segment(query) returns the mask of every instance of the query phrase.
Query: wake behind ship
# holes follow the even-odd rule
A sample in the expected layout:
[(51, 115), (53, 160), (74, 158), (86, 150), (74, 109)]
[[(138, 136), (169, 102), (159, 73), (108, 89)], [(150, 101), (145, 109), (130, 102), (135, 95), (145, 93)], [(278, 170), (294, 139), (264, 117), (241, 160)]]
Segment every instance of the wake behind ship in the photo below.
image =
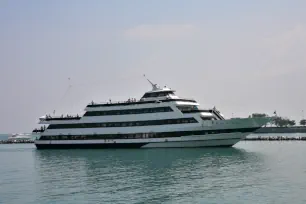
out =
[(154, 84), (148, 80), (152, 86), (152, 90), (145, 93), (140, 100), (133, 99), (123, 102), (91, 103), (86, 106), (84, 116), (69, 116), (65, 117), (45, 116), (41, 117), (39, 123), (49, 126), (42, 130), (36, 139), (35, 144), (38, 149), (60, 149), (83, 148), (152, 148), (181, 147), (228, 147), (232, 146), (268, 122), (270, 118), (251, 118), (225, 119), (221, 113), (215, 109), (201, 109), (199, 105), (195, 100), (178, 97), (173, 90), (166, 87), (161, 88)]

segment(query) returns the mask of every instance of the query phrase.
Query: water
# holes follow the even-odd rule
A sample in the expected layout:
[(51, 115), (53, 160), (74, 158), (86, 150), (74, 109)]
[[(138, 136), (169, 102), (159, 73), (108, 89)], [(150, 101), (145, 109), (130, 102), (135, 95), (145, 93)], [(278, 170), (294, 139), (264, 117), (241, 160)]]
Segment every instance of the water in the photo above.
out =
[(0, 141), (3, 140), (7, 140), (9, 136), (8, 134), (0, 134)]
[(305, 159), (306, 151), (306, 141), (242, 141), (233, 148), (157, 149), (111, 150), (36, 150), (33, 144), (22, 144), (0, 145), (0, 203), (28, 204), (71, 203), (75, 204), (92, 203), (224, 203), (236, 204), (287, 203), (306, 203), (306, 163)]

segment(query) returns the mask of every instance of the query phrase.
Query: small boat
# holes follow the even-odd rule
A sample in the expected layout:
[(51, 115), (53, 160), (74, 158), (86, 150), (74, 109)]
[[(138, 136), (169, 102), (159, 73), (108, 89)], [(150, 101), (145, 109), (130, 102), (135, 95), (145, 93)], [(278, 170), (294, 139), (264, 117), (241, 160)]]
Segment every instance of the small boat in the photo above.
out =
[(28, 133), (15, 133), (11, 134), (8, 138), (8, 141), (14, 141), (12, 142), (23, 140), (32, 140), (32, 134)]

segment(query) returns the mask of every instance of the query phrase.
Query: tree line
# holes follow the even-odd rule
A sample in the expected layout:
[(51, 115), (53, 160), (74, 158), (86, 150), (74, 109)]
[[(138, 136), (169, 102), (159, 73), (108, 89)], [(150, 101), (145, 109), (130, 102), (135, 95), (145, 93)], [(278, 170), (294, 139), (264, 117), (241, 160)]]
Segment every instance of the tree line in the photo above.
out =
[[(270, 125), (275, 125), (277, 127), (288, 127), (297, 125), (295, 120), (290, 120), (290, 119), (285, 117), (275, 116), (271, 122), (270, 121)], [(270, 117), (267, 114), (263, 113), (253, 113), (253, 114), (248, 117), (250, 117), (254, 118), (263, 117)], [(306, 119), (303, 119), (299, 121), (299, 123), (300, 125), (305, 126), (306, 124)]]

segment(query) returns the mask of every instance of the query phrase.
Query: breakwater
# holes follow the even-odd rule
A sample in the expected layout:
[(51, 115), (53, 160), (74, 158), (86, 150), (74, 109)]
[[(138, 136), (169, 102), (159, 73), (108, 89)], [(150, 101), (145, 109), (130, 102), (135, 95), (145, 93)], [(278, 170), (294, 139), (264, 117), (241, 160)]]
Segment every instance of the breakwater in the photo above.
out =
[(306, 127), (304, 126), (296, 126), (292, 127), (263, 127), (259, 129), (254, 132), (255, 134), (259, 134), (276, 133), (306, 133)]
[(252, 137), (246, 138), (243, 140), (248, 141), (306, 141), (306, 137), (288, 137), (278, 136), (266, 137), (262, 137), (258, 136), (260, 137)]
[(30, 143), (34, 143), (34, 141), (32, 140), (14, 140), (16, 141), (8, 140), (0, 140), (0, 144), (23, 144)]

